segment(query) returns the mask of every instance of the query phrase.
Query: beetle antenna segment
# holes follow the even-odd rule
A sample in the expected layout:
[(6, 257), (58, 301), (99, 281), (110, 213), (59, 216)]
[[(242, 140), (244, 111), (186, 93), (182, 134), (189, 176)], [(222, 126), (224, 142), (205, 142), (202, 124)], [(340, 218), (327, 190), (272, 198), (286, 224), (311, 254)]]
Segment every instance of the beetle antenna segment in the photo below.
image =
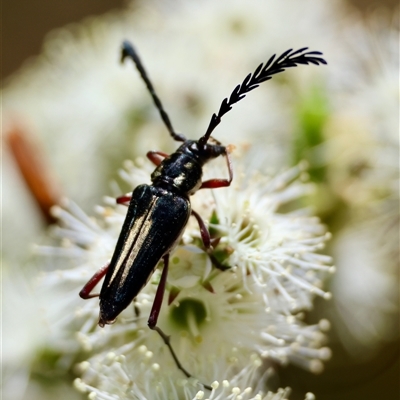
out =
[(128, 41), (124, 41), (122, 45), (121, 62), (124, 62), (125, 58), (128, 57), (134, 62), (152, 97), (156, 107), (158, 110), (163, 121), (174, 140), (184, 142), (186, 139), (184, 135), (175, 132), (172, 126), (172, 124), (168, 116), (168, 115), (164, 109), (160, 99), (159, 99), (143, 65), (137, 53), (132, 44)]
[(295, 67), (300, 64), (313, 64), (318, 65), (327, 63), (323, 58), (319, 57), (323, 53), (316, 51), (306, 51), (309, 47), (305, 47), (298, 50), (289, 49), (275, 59), (275, 53), (265, 64), (261, 63), (254, 72), (247, 75), (241, 84), (237, 85), (230, 95), (229, 100), (226, 97), (222, 102), (218, 114), (213, 114), (205, 135), (198, 140), (200, 146), (204, 146), (208, 140), (211, 134), (221, 121), (222, 116), (232, 109), (232, 105), (244, 98), (247, 93), (256, 88), (263, 82), (272, 78), (272, 75), (282, 72), (288, 68)]

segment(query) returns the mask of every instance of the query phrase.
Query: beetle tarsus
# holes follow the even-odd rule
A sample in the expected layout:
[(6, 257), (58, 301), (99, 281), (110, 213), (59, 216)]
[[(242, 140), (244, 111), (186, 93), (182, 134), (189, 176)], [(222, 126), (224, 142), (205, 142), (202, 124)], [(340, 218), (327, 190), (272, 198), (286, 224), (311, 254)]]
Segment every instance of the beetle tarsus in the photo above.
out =
[(117, 199), (116, 197), (116, 203), (128, 206), (131, 199), (131, 195), (129, 192), (128, 194), (121, 196), (120, 195)]
[[(165, 344), (168, 348), (171, 354), (178, 369), (180, 369), (184, 374), (187, 378), (191, 378), (194, 376), (188, 372), (182, 365), (179, 360), (170, 342), (170, 336), (165, 334), (158, 326), (153, 326), (152, 328), (149, 324), (150, 329), (155, 330), (160, 336)], [(200, 384), (206, 389), (210, 391), (212, 390), (212, 387), (203, 383)]]
[(106, 263), (103, 267), (99, 269), (85, 285), (79, 293), (79, 295), (83, 300), (89, 299), (95, 297), (99, 297), (99, 293), (93, 294), (91, 292), (101, 279), (105, 276), (107, 272), (109, 267), (109, 263)]

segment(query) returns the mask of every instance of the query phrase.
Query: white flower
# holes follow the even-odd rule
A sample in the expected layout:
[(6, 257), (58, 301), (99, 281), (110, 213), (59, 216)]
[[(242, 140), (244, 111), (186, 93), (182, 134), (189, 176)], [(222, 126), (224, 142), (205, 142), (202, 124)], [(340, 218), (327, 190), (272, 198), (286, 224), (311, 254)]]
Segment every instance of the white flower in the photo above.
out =
[[(348, 51), (347, 42), (365, 35), (364, 26), (354, 34), (343, 28), (355, 25), (352, 19), (343, 21), (336, 7), (341, 2), (307, 0), (300, 2), (289, 0), (270, 1), (206, 0), (200, 5), (193, 2), (153, 2), (135, 3), (135, 9), (101, 17), (54, 33), (45, 45), (44, 54), (8, 82), (3, 93), (5, 128), (11, 123), (11, 113), (40, 136), (50, 155), (55, 175), (60, 176), (65, 192), (86, 210), (103, 193), (110, 176), (122, 160), (152, 150), (172, 151), (174, 144), (166, 132), (141, 81), (130, 63), (118, 65), (118, 49), (123, 38), (133, 39), (176, 129), (195, 139), (202, 135), (212, 113), (217, 110), (221, 101), (244, 76), (272, 53), (306, 45), (323, 52), (329, 63), (329, 68), (300, 67), (254, 91), (224, 119), (215, 136), (224, 143), (252, 145), (242, 173), (239, 167), (231, 188), (201, 193), (193, 198), (194, 207), (205, 218), (214, 234), (223, 237), (213, 254), (222, 264), (232, 267), (226, 272), (217, 271), (199, 246), (198, 228), (192, 218), (183, 238), (184, 242), (172, 256), (168, 290), (159, 322), (180, 346), (187, 341), (201, 349), (201, 357), (217, 351), (229, 354), (235, 349), (239, 372), (251, 353), (283, 363), (294, 362), (314, 371), (321, 370), (321, 361), (329, 357), (321, 332), (329, 325), (325, 320), (311, 327), (304, 325), (300, 311), (310, 309), (314, 295), (330, 298), (321, 285), (325, 274), (333, 271), (330, 258), (318, 253), (328, 236), (307, 210), (283, 212), (289, 202), (310, 191), (310, 185), (299, 184), (296, 179), (302, 172), (297, 167), (272, 179), (264, 175), (269, 168), (287, 164), (289, 143), (296, 124), (296, 106), (315, 84), (324, 86), (324, 76), (329, 75), (326, 92), (327, 102), (334, 105), (328, 117), (357, 107), (362, 122), (375, 133), (388, 132), (396, 112), (391, 111), (392, 82), (372, 75), (374, 86), (360, 79), (363, 58), (370, 51)], [(141, 345), (163, 349), (158, 361), (181, 377), (163, 342), (145, 326), (160, 274), (156, 272), (148, 286), (138, 297), (139, 319), (129, 307), (113, 327), (96, 328), (98, 309), (96, 300), (83, 302), (76, 294), (91, 275), (110, 258), (126, 209), (108, 198), (106, 207), (98, 207), (96, 219), (87, 217), (72, 201), (55, 210), (64, 226), (55, 230), (64, 247), (45, 250), (41, 290), (49, 300), (41, 315), (47, 319), (50, 335), (45, 345), (65, 354), (63, 366), (72, 364), (83, 348), (100, 356), (113, 350), (117, 355), (131, 335), (141, 332), (128, 356), (133, 358)], [(36, 236), (28, 200), (21, 206), (22, 190), (11, 173), (5, 181), (5, 224), (10, 226), (5, 255), (19, 255), (27, 236)], [(339, 182), (336, 192), (355, 203), (368, 197), (377, 180), (386, 189), (386, 174), (376, 167), (361, 192)], [(189, 306), (183, 314), (187, 324), (178, 332), (172, 310), (179, 304), (199, 305), (212, 314), (211, 322), (192, 320)], [(150, 178), (146, 164), (128, 167), (123, 173), (127, 191)], [(392, 148), (383, 146), (375, 159), (391, 163), (398, 155)], [(349, 163), (342, 161), (349, 147), (346, 140), (333, 167), (347, 168)], [(218, 329), (225, 340), (220, 348), (211, 332)], [(365, 146), (357, 145), (349, 158), (362, 155)], [(218, 364), (220, 380), (224, 379), (225, 364)], [(226, 171), (209, 168), (211, 175), (225, 175)], [(193, 370), (196, 378), (208, 377), (206, 372)], [(171, 292), (178, 295), (169, 307), (167, 301)], [(397, 69), (390, 68), (390, 79), (397, 76)], [(36, 338), (28, 353), (35, 354)], [(336, 124), (336, 131), (350, 132)], [(112, 195), (119, 195), (121, 190), (114, 188)], [(190, 338), (180, 338), (181, 330)], [(375, 296), (384, 303), (386, 296)], [(250, 173), (256, 167), (261, 173)], [(218, 218), (209, 213), (214, 209)]]
[(331, 295), (321, 290), (321, 271), (335, 271), (330, 265), (331, 258), (317, 253), (322, 247), (327, 238), (324, 227), (320, 224), (318, 219), (310, 216), (309, 210), (298, 210), (283, 214), (278, 211), (281, 206), (309, 193), (313, 186), (300, 183), (296, 179), (302, 171), (296, 167), (273, 178), (268, 178), (257, 173), (250, 177), (243, 173), (237, 177), (233, 186), (229, 191), (216, 191), (214, 194), (216, 205), (217, 222), (210, 225), (223, 235), (222, 246), (231, 249), (228, 264), (242, 268), (242, 274), (250, 276), (259, 285), (264, 288), (267, 308), (278, 309), (277, 304), (271, 305), (269, 301), (274, 301), (274, 292), (279, 292), (281, 296), (279, 310), (288, 316), (294, 309), (303, 309), (311, 307), (309, 292), (314, 293), (329, 299)]
[[(81, 363), (79, 367), (86, 375), (96, 376), (99, 387), (87, 385), (79, 377), (74, 382), (77, 389), (83, 392), (89, 392), (89, 399), (111, 400), (116, 398), (146, 400), (150, 398), (148, 393), (151, 393), (151, 399), (170, 399), (198, 400), (202, 399), (217, 400), (286, 400), (290, 393), (290, 389), (279, 389), (277, 393), (263, 392), (263, 384), (271, 371), (266, 371), (262, 379), (254, 380), (261, 363), (260, 359), (256, 357), (251, 357), (251, 362), (247, 365), (236, 375), (229, 380), (224, 380), (220, 383), (215, 380), (211, 385), (211, 391), (205, 390), (197, 390), (195, 382), (182, 379), (178, 388), (164, 376), (159, 364), (151, 362), (152, 354), (150, 356), (144, 347), (140, 356), (136, 359), (136, 363), (141, 365), (136, 369), (143, 370), (143, 374), (156, 374), (159, 380), (155, 383), (149, 380), (140, 385), (131, 379), (135, 371), (131, 368), (135, 363), (128, 364), (127, 359), (114, 353), (102, 354), (88, 362)], [(315, 400), (313, 394), (307, 392), (305, 400)], [(147, 386), (145, 390), (141, 390), (140, 386)]]
[[(258, 354), (267, 364), (274, 360), (280, 363), (292, 362), (317, 373), (322, 370), (322, 361), (330, 358), (330, 351), (323, 346), (325, 338), (321, 331), (326, 330), (328, 324), (322, 320), (319, 325), (309, 326), (303, 323), (300, 311), (310, 307), (314, 294), (328, 295), (319, 288), (330, 261), (328, 257), (317, 254), (327, 237), (317, 219), (310, 217), (304, 212), (280, 213), (279, 207), (307, 193), (310, 187), (295, 180), (302, 170), (295, 168), (274, 178), (267, 178), (257, 174), (250, 178), (243, 174), (232, 187), (213, 191), (215, 200), (210, 203), (210, 191), (201, 191), (195, 195), (193, 203), (205, 211), (205, 220), (218, 220), (209, 226), (221, 239), (210, 257), (198, 247), (198, 229), (191, 224), (185, 234), (186, 245), (181, 245), (172, 253), (166, 293), (157, 325), (171, 337), (172, 345), (181, 363), (192, 375), (203, 383), (234, 379), (248, 364), (249, 354)], [(200, 387), (190, 384), (181, 384), (184, 375), (176, 366), (168, 349), (156, 333), (148, 330), (147, 321), (159, 279), (159, 272), (155, 273), (150, 282), (137, 297), (135, 304), (138, 317), (131, 306), (122, 313), (115, 324), (101, 329), (97, 328), (98, 308), (96, 300), (84, 302), (76, 294), (94, 272), (110, 258), (126, 208), (122, 206), (97, 208), (103, 222), (90, 219), (72, 203), (66, 203), (68, 211), (58, 208), (54, 211), (60, 220), (60, 227), (53, 232), (62, 239), (63, 248), (39, 248), (40, 252), (51, 255), (50, 261), (62, 265), (53, 258), (67, 257), (64, 269), (43, 274), (42, 285), (68, 292), (61, 295), (70, 314), (63, 320), (65, 341), (75, 337), (74, 330), (79, 330), (76, 337), (86, 350), (103, 351), (89, 360), (90, 367), (82, 377), (89, 390), (111, 391), (115, 384), (109, 373), (105, 362), (111, 349), (125, 364), (124, 370), (129, 390), (136, 390), (149, 398), (155, 398), (155, 393), (172, 390), (191, 399)], [(144, 173), (133, 164), (128, 164), (130, 174), (120, 174), (134, 184)], [(222, 255), (226, 271), (213, 267)], [(221, 169), (214, 168), (217, 177), (224, 173)], [(128, 382), (136, 382), (132, 388)]]

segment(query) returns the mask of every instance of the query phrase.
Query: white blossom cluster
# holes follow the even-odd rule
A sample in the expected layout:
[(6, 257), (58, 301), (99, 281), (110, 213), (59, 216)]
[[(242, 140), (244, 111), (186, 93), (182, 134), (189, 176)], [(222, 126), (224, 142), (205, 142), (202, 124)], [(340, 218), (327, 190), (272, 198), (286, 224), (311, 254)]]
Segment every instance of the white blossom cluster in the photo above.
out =
[[(269, 398), (260, 374), (275, 362), (281, 364), (294, 363), (314, 372), (321, 372), (324, 360), (330, 359), (330, 350), (324, 346), (325, 338), (323, 332), (330, 327), (325, 319), (316, 325), (307, 325), (302, 320), (302, 312), (311, 308), (314, 295), (330, 298), (330, 294), (322, 289), (322, 280), (326, 273), (334, 271), (329, 257), (319, 253), (328, 237), (319, 221), (305, 209), (282, 213), (278, 208), (308, 193), (312, 187), (298, 180), (303, 171), (299, 166), (273, 177), (246, 172), (245, 160), (237, 159), (237, 169), (241, 170), (231, 187), (210, 192), (203, 190), (194, 196), (194, 207), (198, 206), (211, 230), (220, 240), (212, 253), (227, 269), (218, 269), (200, 245), (199, 231), (193, 220), (185, 233), (182, 244), (172, 253), (166, 293), (158, 324), (171, 338), (172, 345), (181, 363), (194, 377), (188, 380), (176, 366), (168, 349), (158, 335), (147, 328), (147, 321), (160, 277), (160, 270), (155, 273), (149, 283), (138, 296), (133, 306), (126, 309), (114, 325), (98, 329), (98, 300), (83, 302), (76, 294), (94, 272), (111, 257), (126, 207), (110, 205), (98, 208), (99, 220), (88, 219), (71, 201), (53, 211), (61, 223), (53, 233), (62, 239), (63, 247), (40, 247), (38, 251), (57, 258), (64, 257), (75, 262), (73, 266), (43, 274), (41, 285), (53, 288), (77, 287), (71, 295), (65, 311), (57, 310), (70, 317), (63, 320), (64, 333), (74, 334), (83, 347), (95, 354), (80, 365), (81, 378), (77, 382), (77, 387), (96, 394), (100, 399), (115, 396), (122, 399), (151, 398), (195, 398), (203, 383), (216, 382), (209, 399), (229, 398), (227, 392), (246, 394), (247, 398)], [(131, 162), (121, 175), (132, 183), (142, 178), (144, 170)], [(220, 177), (224, 170), (211, 167), (209, 172)]]
[[(122, 39), (133, 40), (176, 129), (194, 140), (203, 134), (212, 113), (238, 82), (271, 54), (305, 46), (324, 52), (329, 67), (301, 67), (275, 78), (253, 92), (225, 118), (214, 136), (223, 143), (236, 145), (235, 174), (231, 188), (200, 192), (192, 198), (192, 204), (220, 240), (213, 253), (228, 270), (218, 270), (202, 248), (198, 226), (192, 217), (181, 242), (171, 257), (168, 285), (159, 324), (170, 337), (182, 363), (194, 377), (189, 380), (179, 371), (162, 340), (146, 326), (160, 273), (158, 269), (134, 305), (126, 310), (112, 327), (97, 328), (98, 308), (96, 299), (84, 302), (76, 295), (93, 273), (110, 259), (126, 210), (109, 196), (92, 219), (70, 200), (53, 209), (61, 224), (52, 233), (61, 243), (34, 249), (45, 254), (36, 268), (30, 263), (22, 273), (16, 266), (29, 242), (39, 242), (40, 223), (6, 150), (4, 156), (3, 240), (4, 346), (4, 395), (14, 399), (44, 399), (44, 395), (34, 377), (40, 363), (58, 357), (50, 369), (63, 374), (79, 361), (75, 386), (93, 398), (256, 399), (285, 400), (290, 391), (267, 392), (272, 365), (293, 363), (318, 373), (329, 354), (323, 333), (330, 325), (325, 319), (310, 327), (303, 322), (303, 311), (311, 308), (314, 295), (331, 298), (323, 286), (323, 278), (334, 270), (330, 258), (320, 252), (329, 235), (310, 211), (291, 206), (315, 188), (305, 181), (304, 164), (277, 174), (270, 171), (292, 163), (292, 141), (297, 134), (299, 111), (314, 92), (322, 94), (309, 108), (312, 117), (317, 106), (327, 107), (323, 128), (324, 142), (309, 150), (310, 159), (327, 170), (325, 180), (316, 186), (317, 207), (327, 210), (339, 199), (349, 212), (346, 228), (334, 233), (333, 251), (338, 269), (331, 287), (337, 319), (341, 341), (357, 356), (373, 351), (396, 334), (398, 257), (398, 30), (379, 17), (369, 29), (339, 1), (229, 0), (195, 2), (155, 1), (136, 2), (132, 7), (53, 32), (46, 41), (43, 54), (6, 82), (2, 94), (4, 132), (14, 125), (39, 136), (66, 194), (85, 210), (97, 203), (122, 160), (156, 150), (171, 152), (175, 149), (132, 65), (118, 65), (118, 52)], [(127, 191), (150, 179), (150, 162), (125, 163), (121, 175)], [(226, 176), (226, 170), (210, 165), (205, 178)], [(31, 285), (38, 270), (42, 275), (36, 288)], [(62, 386), (48, 398), (57, 398), (67, 387)], [(113, 196), (122, 194), (118, 185), (111, 187)], [(212, 391), (203, 390), (201, 384), (211, 385)]]

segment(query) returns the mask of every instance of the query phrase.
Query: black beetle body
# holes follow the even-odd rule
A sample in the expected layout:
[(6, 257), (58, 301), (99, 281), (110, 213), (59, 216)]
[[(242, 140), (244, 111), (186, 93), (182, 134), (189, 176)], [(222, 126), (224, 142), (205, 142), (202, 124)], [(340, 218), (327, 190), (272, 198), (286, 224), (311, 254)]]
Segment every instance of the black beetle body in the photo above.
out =
[(190, 202), (186, 196), (181, 196), (156, 186), (140, 185), (133, 191), (126, 218), (124, 223), (100, 293), (100, 312), (99, 325), (112, 323), (115, 319), (134, 299), (150, 278), (162, 256), (169, 253), (178, 242), (187, 223), (191, 212)]
[(152, 185), (140, 185), (133, 191), (124, 223), (100, 293), (100, 313), (99, 322), (101, 326), (112, 323), (115, 319), (132, 301), (146, 284), (163, 256), (170, 253), (179, 241), (190, 216), (191, 210), (189, 196), (199, 189), (202, 183), (202, 168), (205, 162), (225, 152), (225, 147), (207, 144), (200, 150), (196, 141), (185, 141), (176, 152), (163, 160), (151, 175)]

